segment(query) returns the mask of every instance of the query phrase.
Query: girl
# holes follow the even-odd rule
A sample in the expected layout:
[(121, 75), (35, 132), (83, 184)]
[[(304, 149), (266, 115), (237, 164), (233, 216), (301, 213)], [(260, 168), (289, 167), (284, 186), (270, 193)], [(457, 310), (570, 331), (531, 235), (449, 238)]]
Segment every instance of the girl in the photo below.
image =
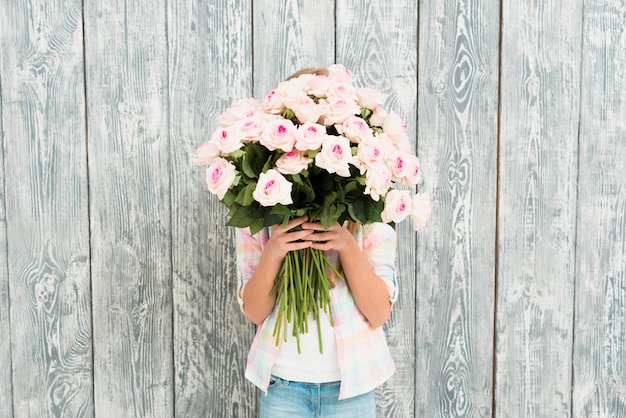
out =
[[(320, 223), (308, 222), (305, 216), (290, 221), (285, 228), (278, 226), (265, 229), (252, 237), (247, 229), (237, 229), (237, 257), (240, 283), (239, 302), (245, 315), (258, 326), (248, 359), (245, 376), (265, 393), (260, 395), (260, 416), (274, 418), (299, 416), (304, 417), (375, 417), (375, 388), (387, 380), (394, 372), (394, 367), (385, 339), (382, 326), (389, 317), (392, 305), (397, 298), (397, 286), (394, 278), (396, 237), (394, 229), (387, 224), (379, 223), (364, 225), (348, 223), (344, 227), (336, 223), (325, 231)], [(293, 336), (276, 347), (273, 332), (277, 314), (275, 296), (270, 293), (281, 263), (287, 252), (307, 247), (323, 250), (330, 261), (343, 274), (345, 282), (333, 276), (335, 287), (330, 290), (334, 327), (330, 323), (329, 315), (320, 309), (320, 319), (322, 327), (323, 353), (319, 351), (317, 331), (312, 314), (309, 315), (309, 333), (301, 335), (301, 354), (297, 352), (296, 340)], [(301, 230), (292, 230), (300, 225)]]
[[(348, 222), (343, 226), (336, 223), (326, 231), (319, 222), (309, 222), (305, 216), (290, 221), (284, 228), (280, 225), (262, 230), (253, 236), (247, 228), (237, 230), (237, 261), (239, 281), (238, 299), (243, 312), (258, 327), (248, 358), (245, 376), (264, 392), (260, 397), (260, 416), (269, 418), (316, 417), (367, 418), (376, 416), (375, 389), (389, 378), (395, 370), (382, 327), (388, 318), (398, 295), (395, 273), (396, 234), (392, 227), (382, 222), (364, 225)], [(333, 326), (327, 313), (320, 309), (321, 334), (323, 343), (323, 354), (319, 349), (317, 328), (313, 314), (309, 314), (309, 332), (300, 336), (301, 353), (298, 353), (296, 338), (291, 336), (285, 341), (281, 338), (278, 347), (273, 332), (277, 317), (276, 299), (275, 294), (270, 295), (276, 275), (287, 252), (308, 247), (325, 251), (325, 255), (346, 280), (339, 279), (330, 271), (335, 287), (330, 290)], [(303, 74), (329, 75), (326, 69), (305, 69), (290, 76), (288, 80)]]

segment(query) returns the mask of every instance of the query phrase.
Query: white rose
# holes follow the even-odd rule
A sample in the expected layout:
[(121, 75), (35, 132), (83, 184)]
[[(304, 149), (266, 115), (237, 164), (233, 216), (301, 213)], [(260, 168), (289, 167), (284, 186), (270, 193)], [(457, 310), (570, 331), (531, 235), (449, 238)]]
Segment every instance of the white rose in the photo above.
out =
[(293, 150), (289, 152), (282, 155), (276, 162), (276, 168), (280, 173), (285, 174), (297, 174), (304, 170), (308, 169), (308, 166), (313, 160), (304, 156), (301, 151)]
[(352, 74), (346, 67), (341, 64), (334, 64), (328, 67), (329, 77), (335, 81), (344, 82), (351, 82), (352, 78)]
[(207, 141), (198, 148), (196, 152), (196, 156), (193, 161), (197, 165), (210, 165), (216, 157), (217, 158), (220, 154), (220, 152), (216, 145), (215, 141)]
[(293, 105), (291, 108), (293, 111), (300, 124), (309, 123), (317, 123), (321, 116), (324, 110), (323, 106), (315, 103), (314, 101), (309, 99), (307, 102)]
[(345, 177), (350, 177), (349, 164), (353, 162), (353, 158), (351, 152), (350, 143), (348, 139), (342, 136), (326, 135), (321, 151), (315, 156), (315, 165), (326, 170), (330, 173), (336, 173), (340, 176)]
[(272, 90), (267, 96), (264, 102), (264, 108), (266, 112), (274, 114), (279, 114), (283, 111), (285, 107), (291, 108), (295, 104), (306, 101), (309, 98), (299, 85), (298, 82), (295, 79), (279, 83), (276, 89)]
[(223, 199), (225, 194), (232, 184), (236, 174), (235, 165), (223, 158), (217, 157), (206, 170), (206, 179), (208, 190), (218, 196), (219, 200)]
[(212, 140), (215, 144), (217, 148), (221, 151), (222, 155), (227, 155), (237, 150), (243, 146), (243, 144), (240, 140), (239, 136), (233, 131), (232, 127), (227, 128), (219, 128), (214, 132), (212, 136)]
[(261, 173), (252, 197), (263, 206), (268, 207), (273, 206), (279, 203), (285, 205), (293, 203), (291, 196), (292, 185), (284, 176), (274, 169), (271, 169), (264, 173)]
[(381, 93), (374, 89), (369, 87), (364, 88), (357, 88), (356, 91), (358, 99), (357, 101), (358, 105), (362, 108), (374, 109), (385, 100)]
[(350, 116), (344, 121), (342, 125), (336, 125), (338, 132), (345, 136), (352, 142), (357, 144), (363, 141), (374, 137), (371, 129), (365, 120), (358, 116)]
[(298, 127), (296, 134), (296, 141), (295, 148), (301, 151), (316, 150), (320, 148), (326, 137), (326, 128), (325, 126), (313, 123), (306, 123)]
[(402, 191), (393, 189), (388, 192), (385, 199), (385, 204), (383, 212), (381, 213), (382, 221), (385, 223), (393, 222), (398, 223), (400, 222), (410, 215), (412, 208), (412, 198), (409, 191)]
[(366, 182), (365, 194), (369, 194), (374, 201), (378, 201), (380, 197), (386, 195), (391, 185), (391, 174), (389, 169), (384, 164), (379, 166), (375, 166), (367, 170), (365, 184)]
[(331, 79), (324, 75), (318, 75), (308, 80), (306, 88), (305, 89), (308, 94), (314, 96), (318, 98), (326, 97), (329, 88), (331, 83)]
[(429, 195), (425, 193), (421, 193), (414, 196), (412, 200), (412, 206), (410, 215), (413, 222), (413, 226), (415, 231), (419, 230), (420, 228), (424, 226), (426, 222), (430, 217), (432, 213), (432, 208)]
[(279, 117), (275, 118), (267, 123), (263, 132), (259, 140), (260, 143), (268, 149), (272, 151), (278, 149), (280, 149), (287, 152), (292, 150), (296, 140), (295, 136), (296, 128), (294, 124), (289, 120)]
[(349, 117), (360, 113), (360, 109), (355, 100), (350, 99), (336, 98), (331, 97), (325, 100), (320, 100), (326, 107), (322, 116), (324, 125), (329, 126), (337, 123), (341, 123)]
[(407, 126), (397, 114), (391, 112), (384, 120), (382, 125), (383, 131), (386, 134), (397, 144), (399, 145), (403, 143), (408, 140), (407, 131)]
[(262, 113), (262, 102), (251, 98), (245, 98), (236, 102), (228, 108), (226, 110), (219, 118), (220, 126), (223, 127), (227, 127), (232, 125), (238, 121), (245, 118), (257, 115)]
[(376, 108), (370, 109), (372, 110), (372, 114), (369, 121), (370, 125), (382, 127), (385, 119), (387, 117), (388, 113), (381, 107), (379, 106), (374, 107)]

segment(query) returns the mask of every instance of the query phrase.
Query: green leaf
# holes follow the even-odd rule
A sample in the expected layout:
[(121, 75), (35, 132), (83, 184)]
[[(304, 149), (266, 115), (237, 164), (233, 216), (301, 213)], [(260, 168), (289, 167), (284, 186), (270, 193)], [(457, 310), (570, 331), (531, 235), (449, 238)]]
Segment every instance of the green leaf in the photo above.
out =
[(262, 218), (258, 218), (260, 219), (255, 219), (250, 226), (250, 231), (252, 235), (253, 235), (260, 231), (264, 226), (264, 219)]
[(351, 217), (356, 221), (363, 224), (367, 221), (364, 204), (363, 205), (363, 200), (357, 200), (351, 203), (353, 204), (348, 205), (348, 211)]
[(231, 216), (226, 225), (231, 226), (242, 228), (250, 226), (253, 221), (251, 214), (250, 206), (239, 206), (237, 207), (233, 207), (233, 212)]
[(270, 214), (272, 215), (276, 215), (291, 216), (292, 212), (291, 208), (281, 204), (277, 204), (270, 209)]
[(236, 198), (235, 202), (242, 206), (249, 206), (254, 200), (252, 195), (256, 187), (256, 183), (248, 183), (245, 187), (241, 189)]
[(252, 179), (257, 178), (258, 176), (259, 175), (255, 172), (250, 164), (250, 160), (247, 155), (242, 161), (241, 168), (244, 174), (248, 177)]
[(371, 116), (373, 112), (370, 109), (366, 108), (361, 108), (361, 116), (364, 120), (368, 121)]
[(384, 208), (384, 202), (381, 198), (377, 201), (375, 201), (370, 197), (366, 197), (364, 200), (364, 206), (366, 217), (367, 223), (376, 222), (382, 222), (381, 214)]

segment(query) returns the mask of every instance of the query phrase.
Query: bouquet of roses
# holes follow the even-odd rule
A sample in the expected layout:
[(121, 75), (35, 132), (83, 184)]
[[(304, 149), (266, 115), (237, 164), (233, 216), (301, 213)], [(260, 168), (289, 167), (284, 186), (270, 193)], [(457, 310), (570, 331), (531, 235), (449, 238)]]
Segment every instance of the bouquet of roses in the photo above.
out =
[[(312, 221), (319, 221), (326, 229), (336, 222), (351, 221), (362, 224), (375, 222), (396, 223), (410, 216), (417, 231), (430, 216), (430, 201), (427, 195), (396, 189), (391, 185), (417, 186), (421, 176), (417, 157), (412, 153), (406, 127), (399, 116), (381, 109), (382, 97), (375, 89), (355, 87), (352, 82), (352, 74), (341, 64), (329, 66), (327, 74), (306, 73), (281, 83), (262, 100), (244, 99), (235, 103), (219, 117), (220, 126), (197, 151), (196, 164), (207, 166), (206, 179), (209, 191), (215, 194), (229, 209), (227, 226), (248, 227), (253, 235), (264, 227), (280, 224), (286, 225), (290, 219), (305, 215)], [(278, 345), (282, 325), (285, 341), (287, 337), (287, 323), (293, 322), (293, 335), (299, 340), (300, 333), (308, 332), (308, 313), (312, 312), (319, 326), (319, 310), (323, 309), (331, 315), (329, 289), (334, 285), (327, 268), (341, 278), (320, 250), (306, 249), (288, 253), (275, 280), (274, 292), (279, 309), (274, 334)]]

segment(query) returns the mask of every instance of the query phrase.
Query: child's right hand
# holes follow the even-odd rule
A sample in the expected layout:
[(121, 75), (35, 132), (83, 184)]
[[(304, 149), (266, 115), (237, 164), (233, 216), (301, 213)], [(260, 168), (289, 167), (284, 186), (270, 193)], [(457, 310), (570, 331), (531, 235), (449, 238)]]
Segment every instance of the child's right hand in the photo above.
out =
[(275, 259), (282, 260), (288, 252), (305, 248), (311, 247), (312, 241), (303, 240), (316, 231), (309, 230), (292, 230), (301, 225), (309, 219), (306, 215), (289, 221), (286, 227), (279, 225), (273, 227), (272, 232), (264, 250), (265, 253)]

